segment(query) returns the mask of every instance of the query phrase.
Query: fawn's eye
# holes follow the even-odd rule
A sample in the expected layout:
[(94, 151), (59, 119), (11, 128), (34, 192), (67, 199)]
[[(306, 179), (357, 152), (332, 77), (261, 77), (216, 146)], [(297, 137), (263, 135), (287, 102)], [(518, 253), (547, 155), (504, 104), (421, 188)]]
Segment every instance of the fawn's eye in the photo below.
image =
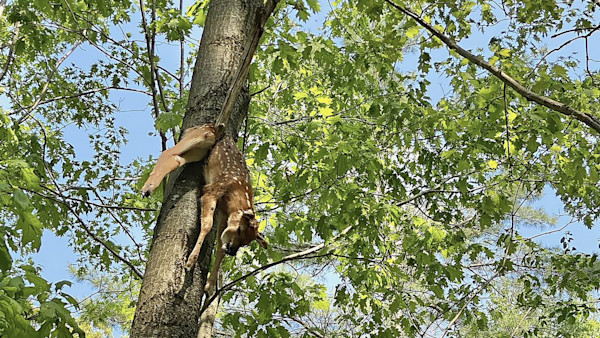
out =
[(238, 235), (242, 234), (241, 233), (241, 229), (242, 228), (238, 227), (237, 232)]

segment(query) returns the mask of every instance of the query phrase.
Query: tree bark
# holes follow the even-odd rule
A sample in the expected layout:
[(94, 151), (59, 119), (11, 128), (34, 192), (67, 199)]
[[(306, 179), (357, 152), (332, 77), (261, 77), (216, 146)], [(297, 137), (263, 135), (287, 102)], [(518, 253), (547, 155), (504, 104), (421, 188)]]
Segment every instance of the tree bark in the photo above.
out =
[(2, 17), (4, 9), (5, 9), (6, 4), (6, 0), (0, 0), (0, 17)]
[[(196, 337), (198, 332), (198, 322), (204, 286), (210, 264), (216, 229), (216, 224), (204, 242), (198, 263), (192, 271), (186, 272), (184, 264), (198, 236), (200, 223), (200, 199), (204, 181), (201, 162), (187, 165), (180, 171), (174, 172), (165, 196), (155, 229), (144, 277), (141, 288), (131, 332), (131, 337)], [(264, 0), (211, 0), (192, 78), (187, 110), (183, 122), (183, 129), (206, 123), (213, 123), (220, 111), (227, 93), (235, 78), (244, 53), (244, 48), (253, 35), (253, 29), (263, 13)], [(236, 138), (249, 104), (248, 89), (245, 85), (234, 106), (226, 129), (227, 134)]]
[[(214, 328), (214, 324), (220, 301), (220, 297), (217, 297), (202, 313), (200, 317), (200, 321), (198, 334), (197, 338), (204, 338), (213, 336)], [(219, 277), (219, 286), (222, 282), (222, 274)], [(216, 291), (213, 288), (213, 295)]]

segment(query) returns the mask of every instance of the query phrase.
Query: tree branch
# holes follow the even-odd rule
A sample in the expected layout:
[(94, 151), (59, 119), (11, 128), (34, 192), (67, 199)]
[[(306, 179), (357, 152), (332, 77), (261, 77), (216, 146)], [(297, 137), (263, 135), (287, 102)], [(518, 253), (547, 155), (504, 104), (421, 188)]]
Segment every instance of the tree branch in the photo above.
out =
[[(128, 228), (125, 225), (122, 220), (113, 212), (110, 208), (106, 210), (116, 223), (120, 226), (130, 239), (135, 246), (136, 246), (138, 258), (141, 262), (146, 262), (142, 256), (142, 252), (145, 250), (141, 246), (135, 239)], [(92, 191), (96, 197), (102, 204), (106, 204), (103, 198), (100, 194), (96, 189), (92, 189)]]
[(411, 18), (438, 38), (449, 48), (456, 51), (460, 55), (476, 65), (486, 70), (515, 90), (518, 93), (523, 96), (528, 100), (539, 104), (564, 115), (572, 117), (582, 122), (600, 134), (600, 120), (591, 114), (582, 112), (561, 102), (536, 93), (526, 88), (517, 81), (501, 70), (459, 46), (455, 41), (437, 30), (413, 12), (397, 4), (390, 0), (384, 0), (390, 5), (405, 14)]
[(128, 260), (122, 256), (107, 244), (95, 234), (94, 234), (84, 221), (83, 221), (79, 215), (67, 202), (62, 203), (65, 205), (72, 215), (76, 218), (78, 222), (84, 230), (91, 238), (102, 246), (108, 251), (116, 258), (120, 261), (127, 265), (140, 280), (143, 279), (143, 274)]
[(80, 43), (74, 44), (70, 50), (65, 53), (62, 58), (58, 60), (54, 67), (53, 71), (47, 76), (46, 82), (36, 101), (25, 114), (18, 119), (17, 124), (19, 124), (26, 120), (32, 113), (40, 104), (42, 100), (52, 81), (52, 79), (62, 63), (79, 47)]
[(303, 326), (307, 331), (307, 332), (316, 337), (320, 338), (324, 338), (324, 335), (319, 332), (314, 328), (310, 326), (310, 325), (299, 318), (298, 318), (290, 316), (288, 318), (297, 323)]
[(48, 198), (61, 204), (65, 206), (68, 210), (75, 218), (80, 225), (84, 230), (92, 239), (103, 247), (108, 251), (118, 260), (127, 265), (138, 278), (141, 279), (143, 278), (143, 274), (128, 260), (122, 256), (91, 231), (90, 227), (83, 220), (79, 215), (79, 213), (66, 201), (66, 197), (59, 192), (49, 189), (49, 191), (56, 195), (59, 198), (52, 198), (36, 191), (27, 190), (44, 198)]
[[(145, 212), (153, 212), (157, 209), (147, 208), (143, 208), (130, 206), (126, 206), (108, 205), (87, 200), (88, 201), (71, 196), (59, 195), (64, 199), (86, 204), (101, 208), (112, 210), (125, 210)], [(39, 185), (53, 194), (58, 195), (59, 193), (53, 190), (49, 187), (44, 185)], [(45, 195), (40, 195), (44, 197), (49, 198), (49, 196)], [(93, 189), (88, 189), (91, 190)]]
[[(3, 68), (2, 73), (0, 76), (0, 81), (2, 81), (6, 75), (11, 64), (13, 60), (14, 48), (17, 41), (19, 37), (19, 28), (18, 24), (17, 24), (14, 29), (13, 33), (13, 37), (10, 44), (8, 54), (6, 60), (6, 62)], [(0, 5), (0, 9), (3, 11), (4, 7), (3, 3), (1, 7)], [(0, 12), (0, 18), (2, 15), (1, 10)]]
[[(544, 55), (537, 63), (532, 69), (527, 76), (528, 77), (535, 72), (535, 71), (540, 65), (543, 61), (553, 53), (559, 51), (568, 45), (575, 41), (579, 39), (585, 39), (586, 43), (586, 48), (587, 46), (587, 39), (594, 33), (600, 29), (600, 25), (597, 26), (589, 29), (590, 30), (587, 34), (582, 36), (578, 36), (567, 41), (560, 45), (560, 46), (553, 49)], [(591, 78), (594, 79), (593, 78), (590, 73)]]
[[(115, 86), (107, 86), (107, 87), (91, 89), (91, 90), (84, 91), (74, 94), (55, 97), (41, 101), (36, 105), (38, 106), (62, 100), (76, 98), (104, 91), (111, 90), (118, 90), (129, 91), (133, 92), (140, 93), (150, 96), (150, 94), (142, 90), (131, 88)], [(28, 110), (32, 109), (35, 105), (27, 107), (21, 107), (17, 110), (11, 114), (15, 114), (20, 112), (24, 110)]]
[[(320, 257), (330, 255), (328, 254), (311, 256), (311, 254), (318, 252), (326, 246), (326, 242), (322, 243), (301, 252), (295, 253), (287, 256), (278, 261), (269, 263), (258, 268), (250, 272), (245, 275), (234, 280), (216, 291), (205, 303), (201, 311), (202, 314), (210, 305), (213, 301), (223, 293), (229, 290), (239, 282), (257, 274), (262, 271), (289, 261), (301, 259), (307, 259)], [(341, 237), (348, 233), (353, 227), (352, 225), (347, 227), (331, 240), (330, 243), (334, 243)]]
[[(152, 94), (152, 99), (155, 119), (159, 118), (160, 111), (158, 101), (158, 95), (156, 87), (155, 70), (154, 52), (155, 46), (155, 39), (156, 33), (153, 27), (151, 32), (149, 30), (144, 10), (144, 0), (139, 0), (139, 4), (142, 22), (146, 44), (150, 69), (150, 75), (149, 84)], [(158, 131), (161, 141), (161, 148), (164, 152), (167, 148), (167, 139), (165, 133), (159, 129)], [(154, 6), (152, 6), (152, 19), (154, 19), (155, 13)]]
[(218, 127), (218, 133), (223, 133), (225, 129), (224, 127), (227, 123), (231, 114), (231, 110), (247, 77), (253, 56), (258, 46), (259, 41), (264, 31), (264, 28), (267, 20), (271, 15), (277, 4), (280, 0), (270, 0), (263, 6), (263, 11), (259, 11), (257, 15), (260, 16), (256, 21), (256, 25), (254, 28), (253, 36), (245, 47), (245, 51), (236, 75), (233, 82), (226, 95), (223, 105), (214, 126)]

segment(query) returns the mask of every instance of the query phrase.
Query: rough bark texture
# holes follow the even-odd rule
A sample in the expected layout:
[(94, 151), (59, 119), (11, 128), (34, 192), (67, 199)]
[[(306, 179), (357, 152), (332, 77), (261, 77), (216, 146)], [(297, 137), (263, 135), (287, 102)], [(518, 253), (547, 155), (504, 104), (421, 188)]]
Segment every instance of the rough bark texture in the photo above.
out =
[[(204, 180), (202, 176), (202, 162), (188, 165), (179, 173), (173, 173), (172, 186), (166, 196), (155, 229), (131, 333), (131, 337), (196, 337), (198, 332), (198, 319), (216, 231), (216, 225), (205, 240), (196, 268), (187, 273), (183, 266), (199, 232), (200, 218), (200, 199)], [(262, 8), (263, 0), (211, 0), (194, 70), (187, 111), (183, 123), (183, 128), (214, 122), (235, 75), (248, 40), (252, 38), (252, 30)], [(236, 138), (249, 104), (249, 97), (247, 87), (238, 97), (225, 133)]]
[(214, 324), (220, 301), (220, 297), (211, 303), (208, 308), (207, 307), (201, 315), (198, 334), (197, 338), (204, 338), (213, 336), (214, 328)]

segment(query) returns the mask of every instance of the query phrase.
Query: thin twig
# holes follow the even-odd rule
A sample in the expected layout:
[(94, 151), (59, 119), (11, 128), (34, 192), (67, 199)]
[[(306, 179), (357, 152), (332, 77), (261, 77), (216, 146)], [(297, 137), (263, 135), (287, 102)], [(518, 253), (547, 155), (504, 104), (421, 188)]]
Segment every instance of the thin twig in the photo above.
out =
[(302, 320), (298, 318), (293, 317), (288, 317), (288, 318), (297, 323), (301, 325), (305, 328), (307, 332), (316, 337), (320, 338), (324, 338), (324, 335), (317, 331), (307, 323)]
[(53, 70), (47, 77), (46, 82), (36, 101), (21, 118), (18, 119), (17, 124), (19, 124), (26, 120), (32, 113), (40, 104), (42, 100), (52, 81), (52, 79), (58, 70), (61, 64), (79, 47), (80, 43), (74, 44), (70, 50), (60, 59), (58, 61), (55, 65)]
[[(150, 67), (150, 75), (149, 84), (152, 94), (152, 100), (154, 111), (154, 116), (156, 120), (159, 116), (160, 112), (158, 101), (158, 95), (156, 87), (155, 70), (154, 50), (155, 48), (155, 37), (156, 33), (154, 27), (150, 33), (148, 26), (145, 14), (144, 4), (144, 0), (139, 0), (140, 11), (146, 44), (147, 51), (148, 55), (148, 60)], [(161, 140), (161, 148), (163, 152), (167, 149), (167, 139), (164, 131), (158, 130), (159, 135)], [(155, 11), (153, 6), (152, 13), (156, 12)]]
[(143, 279), (143, 274), (128, 260), (122, 256), (107, 244), (100, 238), (92, 232), (90, 228), (80, 216), (78, 212), (66, 201), (66, 197), (59, 192), (52, 190), (48, 190), (61, 199), (57, 199), (51, 198), (47, 196), (36, 191), (29, 191), (46, 198), (49, 198), (65, 206), (71, 214), (75, 217), (77, 221), (84, 230), (92, 239), (103, 247), (108, 251), (118, 260), (122, 262), (128, 266), (139, 279)]
[(468, 299), (465, 302), (458, 312), (448, 324), (446, 328), (440, 338), (444, 338), (450, 330), (452, 327), (460, 317), (462, 313), (475, 297), (481, 292), (483, 288), (487, 287), (499, 274), (498, 272), (495, 274), (489, 279), (484, 283), (479, 286), (476, 290), (472, 292)]
[(571, 220), (563, 226), (557, 229), (556, 229), (541, 233), (535, 235), (527, 238), (524, 238), (524, 240), (532, 240), (536, 238), (548, 235), (554, 233), (559, 232), (563, 230), (570, 225), (574, 223), (574, 220)]
[(592, 73), (590, 69), (590, 61), (588, 41), (589, 37), (585, 37), (586, 65), (586, 72), (587, 72), (589, 76), (593, 86), (596, 87), (596, 83), (594, 79), (594, 75)]
[(509, 172), (512, 176), (512, 168), (510, 152), (510, 145), (509, 124), (509, 117), (507, 99), (506, 82), (503, 87), (504, 104), (505, 120), (506, 137), (507, 159), (508, 164), (509, 168)]
[[(50, 103), (62, 100), (76, 98), (109, 90), (118, 90), (129, 91), (133, 92), (140, 93), (150, 96), (150, 94), (142, 90), (137, 89), (133, 88), (129, 88), (116, 86), (107, 86), (109, 87), (98, 88), (85, 91), (76, 94), (60, 96), (48, 99), (47, 99), (36, 104), (39, 106)], [(27, 107), (21, 107), (14, 112), (9, 114), (15, 114), (20, 112), (24, 110), (28, 110), (33, 109), (34, 105)]]
[[(73, 201), (90, 205), (95, 206), (100, 208), (118, 210), (128, 210), (132, 211), (151, 212), (156, 211), (156, 209), (148, 208), (143, 208), (130, 206), (126, 206), (108, 205), (87, 200), (80, 199), (75, 197), (62, 195), (62, 198)], [(40, 185), (45, 189), (54, 194), (58, 193), (49, 187), (44, 185)], [(47, 198), (50, 197), (46, 195), (41, 195)]]
[(63, 203), (74, 217), (76, 218), (78, 222), (84, 230), (91, 238), (102, 246), (108, 251), (116, 258), (120, 261), (127, 265), (139, 279), (143, 279), (143, 275), (130, 261), (123, 257), (95, 234), (94, 234), (84, 221), (81, 218), (77, 212), (67, 203)]
[(251, 97), (257, 95), (258, 95), (266, 90), (270, 88), (270, 85), (268, 85), (262, 89), (259, 90), (250, 94)]
[[(138, 258), (141, 262), (145, 262), (144, 258), (142, 256), (143, 249), (141, 245), (136, 241), (134, 237), (129, 230), (122, 221), (111, 209), (107, 209), (107, 211), (116, 223), (120, 226), (136, 247), (137, 251)], [(101, 203), (106, 204), (103, 198), (100, 194), (96, 189), (92, 189), (92, 191), (96, 197)]]
[(565, 34), (576, 32), (577, 33), (584, 31), (593, 30), (598, 28), (596, 27), (581, 27), (579, 28), (575, 28), (566, 30), (552, 35), (551, 38), (555, 38)]
[(563, 43), (558, 47), (555, 48), (551, 50), (543, 56), (526, 76), (527, 77), (528, 77), (535, 73), (537, 68), (540, 66), (545, 59), (553, 53), (559, 51), (568, 45), (575, 41), (579, 39), (583, 39), (587, 40), (591, 35), (599, 29), (600, 29), (600, 25), (597, 26), (591, 29), (589, 33), (583, 36), (578, 36), (574, 38), (570, 39)]
[[(17, 23), (16, 25), (13, 32), (13, 37), (11, 42), (6, 60), (6, 62), (3, 68), (2, 73), (0, 76), (0, 81), (2, 81), (6, 75), (11, 64), (13, 60), (13, 57), (15, 45), (19, 37), (19, 26)], [(0, 6), (0, 7), (3, 11), (4, 6)], [(1, 13), (0, 16), (1, 18)]]
[[(301, 259), (310, 259), (329, 255), (330, 254), (311, 256), (311, 254), (318, 252), (326, 246), (326, 241), (301, 252), (292, 254), (285, 257), (278, 261), (269, 263), (258, 268), (232, 281), (216, 291), (213, 296), (206, 301), (201, 313), (221, 294), (229, 290), (239, 282), (257, 274), (260, 272), (289, 261)], [(347, 227), (331, 240), (331, 243), (336, 243), (338, 239), (348, 233), (353, 227), (352, 225)]]

